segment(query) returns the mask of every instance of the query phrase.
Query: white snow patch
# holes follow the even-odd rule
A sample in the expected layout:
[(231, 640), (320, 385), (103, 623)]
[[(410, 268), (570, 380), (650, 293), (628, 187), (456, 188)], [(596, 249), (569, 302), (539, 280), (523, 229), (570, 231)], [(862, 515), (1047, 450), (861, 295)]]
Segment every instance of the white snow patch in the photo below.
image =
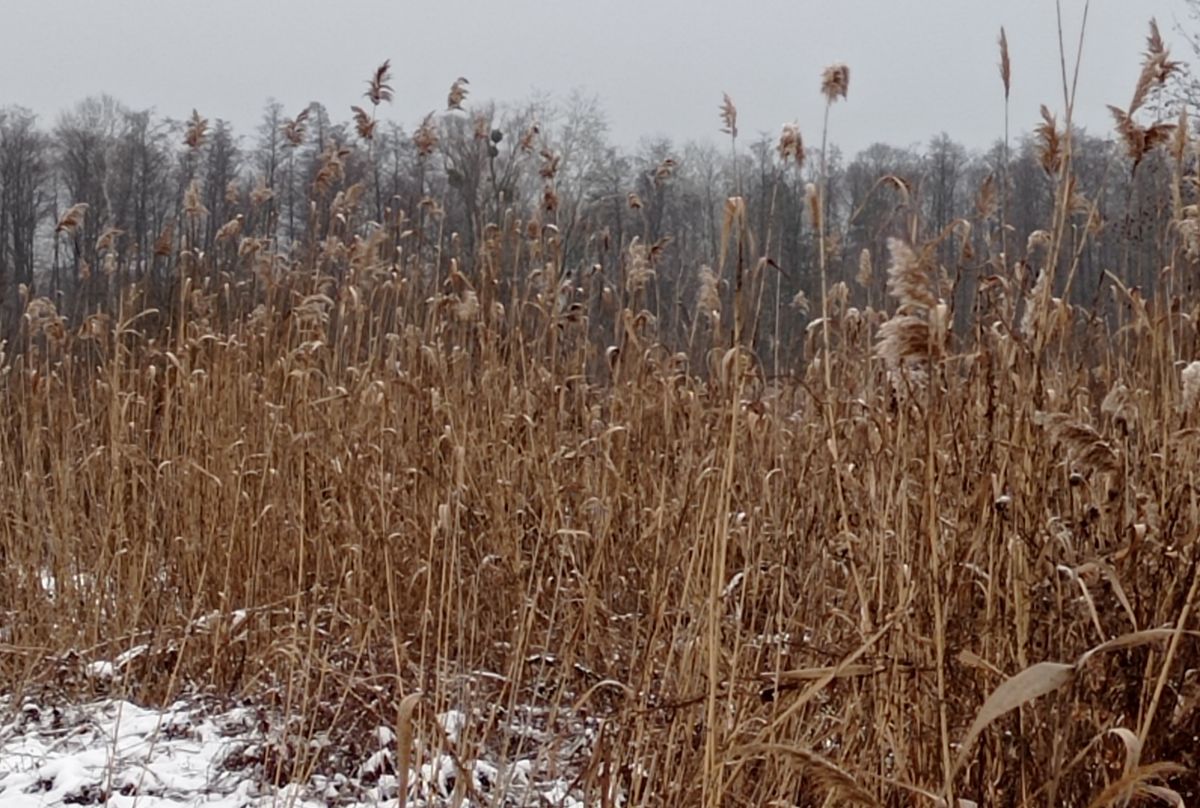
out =
[[(364, 759), (348, 773), (315, 774), (308, 783), (275, 787), (261, 763), (265, 750), (280, 739), (263, 733), (260, 713), (249, 706), (218, 712), (189, 702), (178, 702), (163, 710), (146, 709), (126, 701), (106, 700), (70, 707), (50, 707), (31, 702), (18, 705), (0, 700), (0, 804), (12, 808), (73, 804), (162, 808), (195, 805), (229, 808), (287, 805), (309, 808), (333, 804), (347, 807), (398, 805), (394, 754), (395, 733), (385, 726), (371, 733), (378, 747), (364, 750)], [(515, 760), (457, 760), (449, 754), (425, 754), (421, 760), (418, 742), (408, 780), (408, 804), (414, 808), (459, 804), (467, 808), (486, 805), (506, 808), (585, 805), (574, 786), (571, 762), (560, 754), (548, 759), (544, 745)], [(466, 713), (453, 709), (437, 716), (448, 739), (457, 743), (471, 719)], [(585, 754), (596, 730), (582, 726), (577, 743), (568, 744), (570, 756)], [(96, 675), (116, 675), (137, 653), (110, 663), (92, 663)], [(314, 739), (317, 746), (330, 743), (327, 734)], [(469, 789), (457, 780), (468, 775)]]

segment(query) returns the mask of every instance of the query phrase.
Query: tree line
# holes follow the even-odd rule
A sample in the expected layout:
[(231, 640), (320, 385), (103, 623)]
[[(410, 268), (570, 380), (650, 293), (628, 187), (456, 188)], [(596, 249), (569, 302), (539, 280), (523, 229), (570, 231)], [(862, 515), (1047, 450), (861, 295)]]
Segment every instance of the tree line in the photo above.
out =
[[(802, 127), (746, 138), (727, 125), (724, 137), (679, 143), (652, 137), (629, 149), (612, 141), (600, 103), (582, 94), (506, 105), (467, 103), (467, 81), (454, 82), (446, 111), (428, 116), (412, 130), (377, 117), (380, 103), (390, 100), (385, 64), (369, 110), (357, 106), (343, 119), (318, 103), (293, 111), (269, 101), (254, 132), (241, 135), (225, 120), (171, 120), (103, 96), (82, 101), (47, 125), (26, 108), (0, 107), (0, 331), (11, 340), (30, 298), (47, 296), (72, 322), (117, 305), (123, 290), (136, 286), (152, 301), (169, 301), (186, 269), (215, 284), (244, 278), (260, 252), (293, 267), (327, 254), (332, 239), (347, 247), (382, 228), (426, 267), (450, 261), (468, 277), (487, 251), (489, 232), (508, 227), (554, 237), (554, 252), (507, 256), (502, 271), (513, 284), (555, 262), (549, 276), (567, 292), (595, 289), (596, 302), (584, 301), (597, 329), (608, 329), (601, 298), (635, 291), (664, 341), (685, 340), (700, 327), (713, 327), (730, 305), (734, 261), (743, 262), (755, 324), (752, 347), (765, 356), (800, 351), (810, 315), (806, 302), (820, 294), (811, 187), (822, 180), (830, 280), (848, 306), (883, 307), (887, 240), (897, 235), (915, 244), (933, 242), (957, 321), (968, 325), (980, 285), (1023, 260), (1031, 235), (1050, 226), (1056, 190), (1053, 166), (1046, 165), (1046, 130), (1056, 131), (1048, 110), (1038, 128), (983, 150), (971, 150), (942, 133), (919, 145), (874, 144), (850, 158), (832, 146), (821, 161), (805, 150)], [(1072, 302), (1096, 303), (1107, 271), (1129, 286), (1150, 289), (1173, 249), (1173, 180), (1178, 168), (1165, 148), (1134, 159), (1112, 134), (1074, 133), (1074, 210), (1065, 257), (1079, 255)], [(750, 251), (735, 259), (728, 247), (732, 198)], [(716, 309), (700, 306), (717, 278)]]

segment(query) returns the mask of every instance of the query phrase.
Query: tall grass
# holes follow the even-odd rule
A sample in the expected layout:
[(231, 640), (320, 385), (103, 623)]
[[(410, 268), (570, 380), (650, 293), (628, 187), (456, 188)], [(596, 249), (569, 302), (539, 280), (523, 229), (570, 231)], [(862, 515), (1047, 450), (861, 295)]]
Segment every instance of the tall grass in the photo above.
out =
[[(849, 288), (822, 274), (821, 320), (806, 365), (772, 378), (743, 344), (745, 306), (720, 299), (716, 273), (708, 271), (689, 345), (664, 345), (639, 301), (655, 267), (651, 245), (628, 244), (621, 309), (594, 279), (581, 281), (565, 306), (556, 229), (510, 211), (484, 231), (479, 256), (459, 256), (433, 201), (375, 227), (364, 222), (362, 186), (338, 191), (336, 152), (315, 187), (309, 249), (284, 256), (270, 239), (231, 232), (229, 256), (199, 256), (184, 238), (170, 249), (179, 279), (171, 306), (151, 306), (132, 285), (107, 312), (69, 323), (48, 299), (27, 300), (20, 343), (0, 364), (0, 681), (14, 693), (115, 691), (154, 704), (186, 694), (255, 699), (290, 717), (295, 743), (275, 750), (265, 771), (280, 783), (338, 763), (358, 733), (398, 722), (399, 738), (510, 758), (530, 751), (507, 729), (532, 705), (557, 739), (537, 752), (571, 761), (576, 787), (600, 805), (723, 805), (940, 804), (960, 798), (990, 805), (1111, 805), (1132, 795), (1195, 798), (1200, 713), (1196, 678), (1200, 436), (1196, 389), (1200, 300), (1179, 296), (1178, 276), (1196, 271), (1184, 238), (1153, 295), (1112, 282), (1119, 321), (1058, 298), (1074, 264), (1064, 231), (1096, 215), (1072, 191), (1069, 137), (1046, 113), (1043, 162), (1060, 182), (1056, 217), (1022, 255), (990, 254), (972, 325), (955, 333), (949, 282), (934, 260), (936, 243), (966, 230), (1002, 231), (990, 201), (952, 233), (890, 243), (887, 309), (851, 305)], [(739, 278), (751, 256), (744, 214), (731, 199), (722, 241)], [(1176, 133), (1182, 222), (1196, 155), (1187, 133)], [(1153, 149), (1165, 124), (1137, 125), (1132, 109), (1120, 119), (1133, 147)], [(454, 743), (431, 720), (452, 706), (472, 716)], [(1135, 102), (1168, 61), (1152, 43)], [(846, 95), (844, 66), (825, 75), (828, 102)], [(124, 654), (117, 677), (97, 677), (87, 663)], [(814, 189), (814, 227), (826, 248), (820, 188)], [(615, 323), (617, 339), (597, 339), (596, 317)], [(332, 732), (343, 750), (306, 743)], [(721, 306), (733, 311), (732, 332), (721, 331)]]

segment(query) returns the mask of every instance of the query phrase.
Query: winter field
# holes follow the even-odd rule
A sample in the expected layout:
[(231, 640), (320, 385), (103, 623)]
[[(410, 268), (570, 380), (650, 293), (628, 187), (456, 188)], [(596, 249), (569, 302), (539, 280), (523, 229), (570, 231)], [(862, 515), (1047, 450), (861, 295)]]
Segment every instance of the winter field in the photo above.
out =
[[(583, 164), (580, 127), (512, 118), (473, 100), (465, 78), (411, 133), (379, 125), (394, 96), (389, 63), (377, 68), (342, 125), (317, 106), (265, 123), (255, 157), (243, 159), (227, 128), (200, 115), (156, 129), (91, 127), (114, 109), (84, 104), (53, 133), (55, 163), (4, 159), (42, 136), (7, 110), (0, 120), (0, 263), (2, 280), (0, 381), (0, 805), (433, 806), (1089, 806), (1195, 803), (1200, 796), (1200, 274), (1200, 154), (1188, 105), (1168, 93), (1180, 70), (1152, 24), (1141, 69), (1106, 141), (1072, 129), (1073, 84), (1049, 82), (1036, 128), (1010, 149), (1009, 136), (955, 180), (933, 154), (908, 167), (858, 160), (843, 172), (833, 143), (852, 70), (837, 63), (811, 82), (827, 110), (820, 127), (784, 126), (777, 143), (747, 145), (728, 95), (713, 118), (729, 154), (706, 163), (664, 150), (634, 167), (612, 153)], [(1011, 64), (1002, 32), (995, 103), (1007, 105)]]
[[(121, 700), (103, 699), (64, 709), (44, 709), (29, 701), (16, 710), (17, 718), (0, 729), (0, 803), (17, 808), (53, 805), (171, 806), (188, 805), (231, 806), (398, 806), (401, 788), (407, 795), (407, 805), (581, 806), (576, 780), (592, 729), (578, 726), (579, 737), (560, 761), (537, 751), (554, 740), (531, 725), (520, 730), (530, 749), (530, 757), (492, 762), (482, 758), (465, 763), (453, 752), (467, 718), (459, 712), (437, 716), (446, 751), (430, 750), (402, 784), (396, 773), (395, 738), (391, 727), (380, 726), (360, 752), (361, 761), (341, 760), (344, 770), (332, 775), (309, 771), (302, 784), (278, 771), (270, 775), (276, 756), (305, 755), (290, 747), (285, 728), (274, 727), (262, 710), (244, 707), (222, 710), (180, 703), (152, 711)], [(308, 754), (317, 755), (332, 740), (326, 734), (315, 739)]]

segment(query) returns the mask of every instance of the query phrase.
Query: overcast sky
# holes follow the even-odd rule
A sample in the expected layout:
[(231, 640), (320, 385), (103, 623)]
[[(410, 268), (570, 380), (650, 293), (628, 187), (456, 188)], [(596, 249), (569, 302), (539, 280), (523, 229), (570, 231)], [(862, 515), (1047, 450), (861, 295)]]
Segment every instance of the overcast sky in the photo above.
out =
[[(1012, 126), (1018, 132), (1036, 124), (1039, 104), (1062, 108), (1054, 0), (743, 0), (438, 0), (374, 2), (351, 0), (8, 0), (4, 3), (5, 37), (0, 52), (0, 105), (26, 105), (51, 123), (59, 112), (89, 94), (108, 93), (130, 106), (182, 119), (195, 106), (204, 116), (232, 120), (240, 134), (249, 134), (269, 96), (280, 99), (292, 115), (312, 99), (324, 103), (339, 120), (349, 118), (348, 105), (361, 103), (365, 79), (384, 58), (392, 59), (396, 100), (383, 115), (411, 128), (427, 111), (443, 109), (448, 85), (459, 75), (469, 78), (472, 100), (519, 101), (537, 92), (565, 95), (577, 87), (598, 96), (609, 118), (614, 141), (633, 146), (640, 136), (665, 135), (678, 139), (718, 137), (717, 108), (724, 90), (736, 101), (743, 138), (767, 131), (774, 139), (784, 121), (797, 120), (808, 143), (820, 140), (819, 75), (825, 65), (842, 60), (852, 67), (849, 100), (834, 111), (831, 137), (851, 153), (877, 140), (897, 145), (921, 143), (942, 130), (971, 147), (983, 147), (1003, 133), (1003, 111), (996, 42), (1001, 24), (1007, 28), (1013, 65)], [(1131, 94), (1150, 17), (1155, 16), (1176, 57), (1193, 57), (1174, 27), (1191, 22), (1187, 0), (1092, 0), (1080, 77), (1077, 119), (1095, 133), (1111, 130), (1104, 103), (1126, 104)], [(1070, 50), (1073, 54), (1084, 0), (1062, 0)]]

